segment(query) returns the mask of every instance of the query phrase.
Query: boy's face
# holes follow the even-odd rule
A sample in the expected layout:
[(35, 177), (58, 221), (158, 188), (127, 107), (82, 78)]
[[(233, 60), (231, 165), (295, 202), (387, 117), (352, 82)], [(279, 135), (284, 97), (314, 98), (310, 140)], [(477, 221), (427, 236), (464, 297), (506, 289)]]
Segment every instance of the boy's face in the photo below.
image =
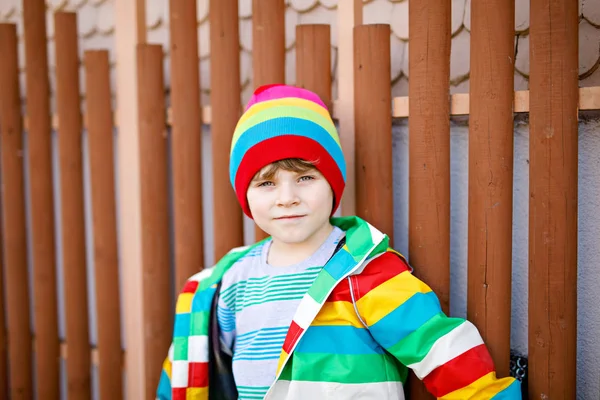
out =
[(260, 171), (250, 184), (247, 193), (248, 204), (254, 220), (259, 227), (275, 239), (288, 244), (300, 244), (305, 242), (313, 236), (329, 226), (329, 218), (331, 214), (333, 202), (333, 192), (328, 182), (317, 169), (313, 168), (304, 172), (295, 172), (279, 169), (270, 179), (262, 179)]

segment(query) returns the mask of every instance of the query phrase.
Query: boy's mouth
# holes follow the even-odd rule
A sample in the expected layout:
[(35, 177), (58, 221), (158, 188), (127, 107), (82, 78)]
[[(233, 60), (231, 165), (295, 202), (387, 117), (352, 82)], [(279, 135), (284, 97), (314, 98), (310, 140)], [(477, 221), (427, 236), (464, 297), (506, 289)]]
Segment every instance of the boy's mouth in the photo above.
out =
[(289, 220), (298, 219), (304, 217), (304, 215), (285, 215), (287, 216), (283, 216), (275, 218), (277, 220)]

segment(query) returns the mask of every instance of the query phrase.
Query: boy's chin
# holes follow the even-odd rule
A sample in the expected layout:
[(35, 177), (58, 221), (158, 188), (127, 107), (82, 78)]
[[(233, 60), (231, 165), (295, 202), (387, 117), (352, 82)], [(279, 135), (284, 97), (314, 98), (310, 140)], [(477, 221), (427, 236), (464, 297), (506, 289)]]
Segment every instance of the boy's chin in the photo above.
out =
[(317, 223), (314, 219), (312, 220), (307, 217), (300, 219), (302, 220), (291, 222), (276, 222), (262, 225), (264, 224), (258, 224), (258, 226), (276, 241), (282, 243), (290, 245), (301, 244), (311, 239), (314, 235), (318, 233), (329, 219), (326, 220), (322, 223)]

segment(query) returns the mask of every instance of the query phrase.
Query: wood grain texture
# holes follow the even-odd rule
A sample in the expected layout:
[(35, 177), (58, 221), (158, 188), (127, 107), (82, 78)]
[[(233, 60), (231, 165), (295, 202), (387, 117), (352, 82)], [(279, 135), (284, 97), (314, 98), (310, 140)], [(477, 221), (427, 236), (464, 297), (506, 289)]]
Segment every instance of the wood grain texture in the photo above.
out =
[(530, 121), (529, 244), (529, 342), (528, 346), (530, 371), (529, 380), (529, 398), (576, 399), (577, 309), (577, 243), (578, 111), (578, 3), (571, 0), (532, 0), (530, 30)]
[[(418, 277), (429, 285), (439, 298), (443, 311), (449, 313), (450, 269), (450, 133), (449, 118), (450, 112), (449, 81), (450, 59), (451, 0), (423, 0), (411, 4), (409, 8), (409, 68), (410, 72), (409, 99), (409, 213), (409, 257)], [(411, 400), (432, 399), (431, 395), (427, 394), (422, 383), (411, 374), (410, 386)]]
[(56, 276), (56, 244), (52, 165), (52, 152), (50, 106), (50, 94), (46, 24), (46, 5), (44, 0), (23, 0), (23, 19), (26, 71), (26, 98), (29, 121), (27, 132), (29, 152), (29, 193), (31, 201), (31, 215), (33, 270), (33, 290), (35, 337), (35, 371), (36, 393), (42, 393), (49, 400), (58, 400), (60, 395), (58, 312)]
[(240, 75), (239, 31), (238, 20), (238, 0), (210, 0), (209, 6), (210, 30), (210, 38), (211, 48), (220, 50), (211, 53), (211, 107), (214, 112), (214, 117), (211, 122), (213, 169), (213, 186), (214, 256), (217, 261), (233, 248), (244, 245), (244, 237), (243, 214), (230, 181), (229, 172), (229, 160), (232, 137), (239, 118), (241, 114), (241, 85), (239, 79), (230, 79)]
[(59, 120), (58, 138), (59, 150), (62, 250), (66, 327), (66, 338), (70, 354), (66, 361), (67, 377), (67, 394), (70, 399), (88, 399), (91, 395), (91, 370), (89, 326), (87, 291), (87, 273), (83, 187), (82, 130), (83, 126), (80, 105), (79, 65), (77, 27), (77, 17), (75, 13), (57, 12), (54, 16), (56, 56), (57, 104)]
[(468, 206), (468, 277), (467, 318), (476, 325), (491, 353), (498, 375), (504, 377), (509, 375), (511, 318), (513, 176), (513, 113), (514, 61), (514, 3), (503, 0), (481, 0), (471, 4), (471, 56), (470, 97), (478, 100), (470, 103), (469, 135)]
[(390, 66), (390, 25), (380, 24), (358, 26), (354, 30), (354, 39), (355, 53), (354, 57), (355, 129), (356, 151), (355, 163), (356, 169), (356, 207), (357, 215), (372, 224), (390, 237), (390, 245), (393, 246), (393, 203), (392, 148), (391, 91), (389, 86)]
[(204, 263), (202, 209), (203, 211), (201, 154), (202, 144), (202, 128), (200, 100), (198, 57), (198, 34), (196, 18), (196, 0), (171, 0), (169, 4), (170, 20), (170, 31), (171, 91), (170, 98), (172, 105), (171, 154), (172, 172), (174, 231), (175, 278), (175, 291), (180, 291), (189, 277), (203, 268)]
[(0, 170), (3, 189), (1, 194), (2, 218), (2, 250), (5, 285), (8, 352), (8, 367), (10, 374), (8, 397), (12, 399), (33, 399), (32, 336), (30, 326), (30, 297), (27, 252), (26, 209), (24, 174), (24, 157), (20, 91), (18, 73), (17, 32), (16, 25), (8, 24), (0, 24), (0, 53), (2, 57), (0, 64), (0, 112), (1, 165)]

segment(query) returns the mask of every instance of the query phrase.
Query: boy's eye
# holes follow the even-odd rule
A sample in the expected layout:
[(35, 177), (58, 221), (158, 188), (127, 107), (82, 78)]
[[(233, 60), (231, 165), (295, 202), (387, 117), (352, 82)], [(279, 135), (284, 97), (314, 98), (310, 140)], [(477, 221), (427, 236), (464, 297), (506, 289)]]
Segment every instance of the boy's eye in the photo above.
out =
[(262, 187), (267, 186), (273, 183), (269, 181), (263, 181), (265, 182), (261, 182), (257, 184), (257, 187)]
[(302, 176), (300, 179), (301, 181), (306, 180), (312, 180), (315, 178), (312, 176)]

